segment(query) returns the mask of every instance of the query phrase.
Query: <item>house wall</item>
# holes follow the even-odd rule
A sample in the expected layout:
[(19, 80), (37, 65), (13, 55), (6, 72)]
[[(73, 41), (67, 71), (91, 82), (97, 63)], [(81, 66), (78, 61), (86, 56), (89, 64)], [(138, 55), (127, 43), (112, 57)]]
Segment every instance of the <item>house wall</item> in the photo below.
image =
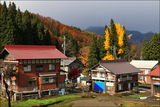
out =
[[(157, 77), (151, 76), (151, 96), (159, 95), (160, 97), (160, 93), (156, 93), (156, 88), (155, 90), (156, 86), (155, 85), (152, 84), (157, 83), (159, 83), (160, 85), (160, 77)], [(158, 86), (156, 87), (159, 87), (160, 90), (160, 86)]]
[[(151, 83), (150, 76), (148, 76), (146, 75), (150, 72), (152, 71), (149, 69), (140, 69), (142, 72), (138, 75), (139, 79), (138, 82), (144, 83), (145, 82), (148, 84), (150, 84)], [(145, 74), (145, 70), (148, 70), (148, 73), (147, 74)], [(145, 81), (142, 79), (141, 81), (140, 78), (145, 78)], [(145, 76), (142, 76), (143, 75)]]
[[(116, 75), (115, 88), (115, 92), (120, 92), (129, 90), (128, 87), (128, 83), (132, 83), (131, 84), (130, 88), (131, 86), (130, 90), (134, 89), (133, 88), (133, 82), (138, 82), (138, 74), (134, 74), (133, 76), (131, 73), (132, 80), (130, 80), (122, 82), (118, 82), (118, 78)], [(119, 90), (118, 84), (123, 84), (123, 89), (121, 90)], [(125, 78), (127, 76), (122, 76), (122, 78)], [(138, 85), (138, 84), (137, 83), (137, 85)]]
[(83, 63), (81, 63), (77, 60), (75, 60), (75, 61), (71, 63), (68, 67), (68, 71), (70, 71), (72, 66), (72, 70), (73, 68), (78, 68), (78, 65), (82, 71), (83, 67), (84, 68), (82, 64)]
[[(15, 72), (18, 72), (18, 76), (17, 78), (13, 77), (10, 79), (15, 80), (16, 80), (15, 83), (15, 88), (18, 89), (16, 88), (21, 88), (28, 87), (28, 80), (29, 80), (33, 77), (35, 77), (37, 79), (36, 84), (37, 87), (38, 85), (38, 89), (48, 89), (57, 88), (59, 84), (64, 84), (65, 80), (65, 75), (60, 75), (60, 71), (59, 73), (60, 67), (60, 63), (55, 63), (56, 65), (56, 70), (53, 71), (53, 69), (51, 72), (59, 72), (56, 75), (57, 79), (57, 83), (49, 83), (41, 84), (41, 77), (39, 77), (39, 72), (50, 72), (49, 70), (49, 64), (47, 63), (43, 64), (39, 64), (42, 65), (43, 65), (43, 71), (36, 71), (36, 65), (39, 65), (37, 64), (31, 64), (31, 71), (25, 72), (24, 71), (24, 65), (22, 64), (16, 64), (17, 71)], [(3, 84), (3, 75), (2, 77), (2, 86)], [(11, 87), (11, 84), (10, 85)]]

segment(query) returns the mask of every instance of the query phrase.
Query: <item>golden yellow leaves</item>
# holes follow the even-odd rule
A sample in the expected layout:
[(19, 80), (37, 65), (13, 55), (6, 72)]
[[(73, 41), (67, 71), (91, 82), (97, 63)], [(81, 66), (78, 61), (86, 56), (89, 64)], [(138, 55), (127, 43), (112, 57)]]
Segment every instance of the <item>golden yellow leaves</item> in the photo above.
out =
[(120, 23), (117, 24), (117, 22), (115, 26), (116, 26), (117, 35), (118, 39), (118, 43), (120, 47), (119, 52), (118, 50), (118, 54), (122, 54), (123, 52), (124, 51), (120, 48), (123, 46), (123, 40), (124, 32), (125, 32), (123, 28), (123, 24), (121, 28)]
[[(122, 50), (123, 43), (123, 39), (125, 34), (125, 29), (122, 29), (124, 28), (122, 24), (122, 26), (121, 28), (120, 23), (116, 24), (118, 23), (115, 24), (117, 35), (116, 35), (118, 38), (118, 44), (120, 48), (119, 49), (117, 54), (121, 54), (125, 51)], [(113, 55), (111, 55), (109, 51), (110, 47), (110, 40), (111, 30), (111, 26), (109, 26), (109, 31), (107, 28), (105, 31), (105, 37), (104, 46), (107, 51), (106, 56), (102, 59), (105, 60), (113, 60)], [(129, 38), (133, 35), (131, 33), (127, 38)]]
[(132, 34), (131, 34), (126, 37), (130, 39), (132, 35)]
[(113, 56), (113, 54), (112, 56), (108, 50), (106, 54), (106, 56), (101, 60), (113, 60), (114, 59)]
[(109, 42), (109, 33), (108, 29), (106, 29), (105, 34), (105, 39), (106, 39), (104, 43), (104, 46), (107, 51), (110, 47)]

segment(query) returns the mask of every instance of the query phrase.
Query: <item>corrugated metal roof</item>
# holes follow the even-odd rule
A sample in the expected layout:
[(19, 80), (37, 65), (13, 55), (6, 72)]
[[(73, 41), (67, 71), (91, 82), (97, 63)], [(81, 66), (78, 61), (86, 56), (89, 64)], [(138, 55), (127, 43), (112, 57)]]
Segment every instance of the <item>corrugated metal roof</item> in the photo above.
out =
[[(69, 65), (76, 60), (76, 57), (68, 57), (68, 59), (65, 59), (65, 64), (66, 66)], [(63, 65), (63, 60), (61, 60), (61, 65)]]
[(157, 68), (156, 68), (152, 71), (147, 74), (151, 76), (156, 76), (160, 77), (160, 65), (158, 65)]
[(118, 74), (123, 74), (134, 73), (143, 72), (141, 71), (137, 68), (135, 67), (125, 60), (102, 60), (100, 61), (99, 62), (100, 66), (101, 65), (113, 73), (117, 75)]
[(51, 46), (37, 45), (5, 45), (4, 50), (1, 52), (0, 57), (4, 56), (3, 55), (3, 52), (5, 52), (5, 50), (9, 52), (15, 59), (56, 59), (67, 58), (66, 56), (57, 49), (56, 48), (55, 46)]
[(142, 68), (147, 69), (151, 69), (157, 65), (158, 63), (158, 61), (144, 60), (133, 60), (129, 63), (136, 67), (140, 69), (144, 69)]

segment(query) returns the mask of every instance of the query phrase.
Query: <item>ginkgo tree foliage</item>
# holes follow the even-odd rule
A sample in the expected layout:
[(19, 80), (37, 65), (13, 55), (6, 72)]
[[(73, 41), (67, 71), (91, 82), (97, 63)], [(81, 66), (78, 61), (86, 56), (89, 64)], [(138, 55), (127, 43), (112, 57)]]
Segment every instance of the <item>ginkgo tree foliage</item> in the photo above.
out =
[[(117, 22), (115, 25), (113, 19), (111, 19), (111, 25), (109, 26), (109, 30), (106, 26), (105, 32), (105, 36), (104, 47), (106, 51), (106, 56), (105, 54), (104, 58), (101, 59), (106, 60), (112, 60), (114, 59), (112, 53), (113, 50), (111, 50), (111, 46), (115, 46), (116, 48), (116, 58), (121, 57), (124, 52), (125, 51), (123, 47), (124, 43), (124, 37), (125, 37), (125, 40), (126, 40), (127, 37), (124, 35), (126, 34), (125, 27), (124, 28), (123, 24), (121, 28), (120, 23), (117, 24)], [(129, 38), (133, 35), (131, 33), (129, 36), (128, 34), (128, 38)], [(125, 41), (126, 43), (127, 42), (129, 41)]]

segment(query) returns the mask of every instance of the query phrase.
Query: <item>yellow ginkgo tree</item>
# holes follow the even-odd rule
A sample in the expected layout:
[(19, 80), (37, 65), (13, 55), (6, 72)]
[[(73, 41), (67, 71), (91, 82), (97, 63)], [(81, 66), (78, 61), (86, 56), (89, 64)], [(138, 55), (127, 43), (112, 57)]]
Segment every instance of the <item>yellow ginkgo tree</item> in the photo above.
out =
[[(110, 25), (108, 30), (107, 28), (105, 31), (105, 36), (104, 47), (107, 52), (106, 53), (106, 54), (102, 60), (113, 60), (114, 59), (112, 54), (111, 53), (110, 49), (111, 51), (111, 45), (110, 47), (111, 38), (110, 40), (111, 34), (113, 36), (111, 31), (113, 30), (111, 26)], [(118, 23), (115, 24), (116, 31), (116, 35), (114, 35), (118, 38), (117, 43), (118, 41), (118, 47), (116, 47), (117, 51), (117, 53), (116, 54), (120, 56), (122, 53), (123, 55), (124, 49), (123, 51), (122, 47), (124, 43), (123, 44), (124, 41), (123, 40), (125, 32), (125, 30), (123, 26), (123, 24), (121, 28), (120, 23), (116, 24)], [(127, 38), (129, 38), (133, 35), (131, 33)], [(114, 42), (116, 42), (115, 40)]]

